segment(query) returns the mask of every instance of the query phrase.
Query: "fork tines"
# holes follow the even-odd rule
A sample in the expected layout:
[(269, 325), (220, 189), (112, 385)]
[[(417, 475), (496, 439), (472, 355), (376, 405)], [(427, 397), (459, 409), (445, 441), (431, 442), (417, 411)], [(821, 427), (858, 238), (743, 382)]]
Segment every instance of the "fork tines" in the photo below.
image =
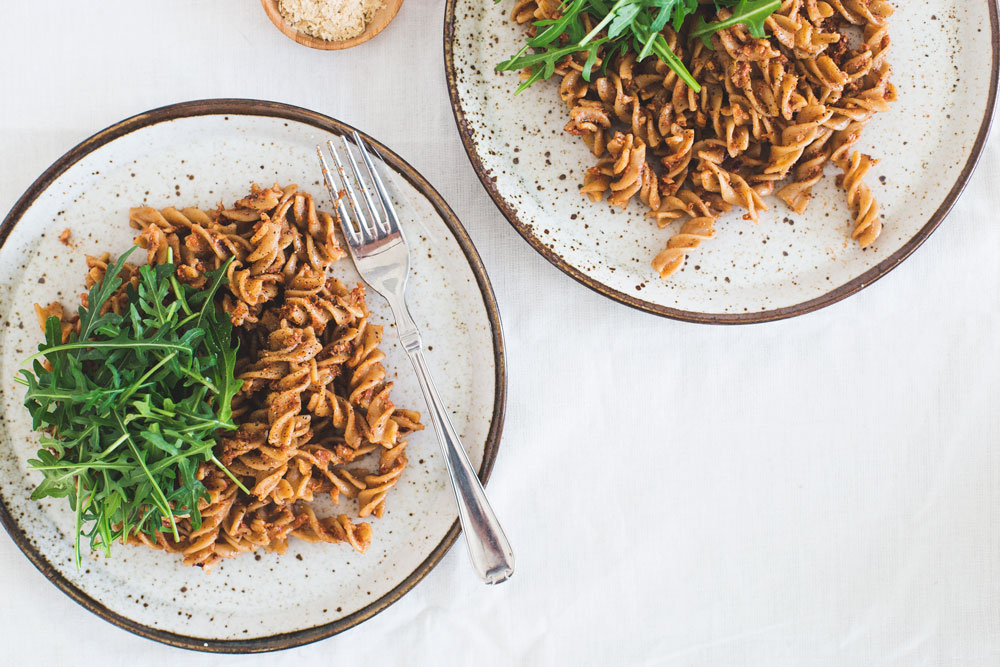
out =
[[(353, 131), (353, 142), (341, 135), (342, 148), (350, 165), (354, 178), (360, 189), (362, 196), (360, 200), (349, 176), (346, 172), (340, 152), (332, 139), (325, 144), (334, 158), (341, 188), (335, 187), (331, 175), (331, 169), (324, 154), (323, 147), (318, 145), (317, 150), (327, 188), (338, 209), (345, 235), (349, 243), (356, 245), (379, 240), (399, 232), (399, 222), (385, 185), (372, 158), (371, 151), (357, 131)], [(365, 166), (364, 171), (360, 168), (352, 150), (353, 143)], [(344, 193), (354, 214), (350, 215), (344, 203)], [(383, 160), (376, 152), (375, 157), (384, 164)]]

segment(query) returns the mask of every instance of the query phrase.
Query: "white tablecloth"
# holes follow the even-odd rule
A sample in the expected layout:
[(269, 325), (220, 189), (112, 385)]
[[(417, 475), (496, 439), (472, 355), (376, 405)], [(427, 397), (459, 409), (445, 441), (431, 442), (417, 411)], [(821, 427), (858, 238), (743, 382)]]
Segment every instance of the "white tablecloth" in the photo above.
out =
[(500, 215), (480, 186), (462, 149), (447, 98), (442, 55), (442, 0), (408, 0), (385, 34), (343, 54), (317, 52), (295, 45), (272, 27), (257, 1), (36, 0), (4, 3), (0, 60), (3, 66), (0, 112), (0, 209), (7, 210), (43, 168), (90, 133), (139, 111), (179, 101), (226, 96), (271, 99), (315, 109), (358, 126), (392, 147), (437, 186), (467, 227), (491, 276), (506, 329), (510, 378), (505, 435), (489, 490), (517, 553), (518, 574), (498, 588), (479, 585), (461, 544), (404, 599), (359, 627), (322, 643), (270, 656), (214, 656), (185, 653), (131, 635), (90, 614), (48, 583), (6, 536), (0, 536), (0, 665), (424, 664), (469, 665), (884, 665), (983, 666), (1000, 664), (1000, 226), (1000, 136), (990, 143), (971, 185), (946, 223), (910, 260), (872, 287), (836, 306), (791, 321), (741, 328), (713, 328), (670, 321), (633, 311), (582, 288), (533, 252)]

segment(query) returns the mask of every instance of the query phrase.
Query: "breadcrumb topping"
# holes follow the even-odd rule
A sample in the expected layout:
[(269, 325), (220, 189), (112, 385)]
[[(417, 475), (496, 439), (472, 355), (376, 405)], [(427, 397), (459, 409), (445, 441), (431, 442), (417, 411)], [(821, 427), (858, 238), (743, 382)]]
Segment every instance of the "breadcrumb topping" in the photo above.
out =
[(384, 0), (279, 0), (279, 10), (283, 18), (289, 25), (302, 32), (327, 41), (343, 41), (360, 35), (378, 10), (384, 6)]

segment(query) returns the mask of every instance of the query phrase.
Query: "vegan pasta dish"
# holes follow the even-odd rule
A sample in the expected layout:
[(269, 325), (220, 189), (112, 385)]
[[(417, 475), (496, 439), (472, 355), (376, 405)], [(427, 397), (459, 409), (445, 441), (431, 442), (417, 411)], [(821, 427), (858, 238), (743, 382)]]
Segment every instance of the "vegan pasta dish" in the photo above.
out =
[(565, 132), (581, 137), (597, 160), (585, 173), (580, 190), (588, 198), (624, 208), (637, 199), (649, 209), (648, 217), (670, 234), (651, 264), (663, 279), (678, 271), (701, 243), (715, 237), (718, 216), (735, 208), (744, 219), (757, 222), (772, 193), (796, 213), (804, 212), (827, 166), (834, 168), (849, 211), (848, 235), (863, 249), (873, 244), (883, 230), (879, 205), (865, 177), (877, 160), (858, 149), (863, 130), (876, 114), (887, 110), (897, 94), (891, 80), (889, 22), (894, 8), (884, 0), (621, 0), (516, 0), (510, 18), (528, 29), (528, 43), (497, 69), (522, 72), (521, 90), (539, 80), (557, 76), (559, 95), (569, 111)]
[[(407, 434), (422, 428), (419, 413), (394, 405), (380, 345), (384, 328), (370, 321), (363, 285), (348, 287), (330, 273), (344, 254), (335, 235), (336, 219), (317, 210), (312, 197), (293, 186), (254, 187), (230, 208), (133, 208), (128, 218), (148, 264), (138, 267), (108, 254), (87, 258), (86, 293), (76, 314), (55, 303), (35, 308), (47, 336), (31, 368), (20, 377), (35, 428), (42, 430), (42, 448), (31, 465), (45, 476), (33, 497), (66, 496), (77, 518), (77, 565), (81, 535), (107, 552), (113, 540), (165, 550), (208, 571), (222, 559), (262, 549), (283, 552), (289, 539), (347, 544), (363, 553), (371, 540), (370, 518), (382, 516), (389, 493), (407, 466)], [(327, 497), (337, 509), (323, 516), (314, 501)]]

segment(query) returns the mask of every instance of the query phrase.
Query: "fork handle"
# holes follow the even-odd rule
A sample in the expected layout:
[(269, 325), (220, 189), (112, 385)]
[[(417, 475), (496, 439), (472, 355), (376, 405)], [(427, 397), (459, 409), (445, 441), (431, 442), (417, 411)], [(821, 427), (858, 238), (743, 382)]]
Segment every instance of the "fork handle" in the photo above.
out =
[(488, 500), (444, 405), (433, 383), (420, 346), (419, 336), (415, 335), (403, 342), (414, 368), (429, 409), (432, 424), (439, 441), (453, 486), (458, 507), (460, 520), (474, 568), (486, 584), (495, 584), (505, 581), (513, 574), (514, 558), (510, 545)]

